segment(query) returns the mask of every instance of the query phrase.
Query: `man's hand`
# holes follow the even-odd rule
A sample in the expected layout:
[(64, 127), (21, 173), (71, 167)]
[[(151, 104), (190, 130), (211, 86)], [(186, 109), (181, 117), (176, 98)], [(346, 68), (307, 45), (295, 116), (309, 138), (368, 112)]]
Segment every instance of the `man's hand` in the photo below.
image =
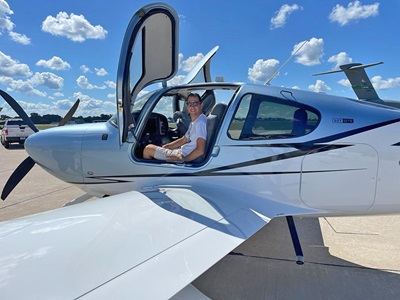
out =
[(177, 153), (175, 154), (171, 154), (166, 156), (167, 161), (178, 162), (184, 162), (184, 159), (181, 153)]

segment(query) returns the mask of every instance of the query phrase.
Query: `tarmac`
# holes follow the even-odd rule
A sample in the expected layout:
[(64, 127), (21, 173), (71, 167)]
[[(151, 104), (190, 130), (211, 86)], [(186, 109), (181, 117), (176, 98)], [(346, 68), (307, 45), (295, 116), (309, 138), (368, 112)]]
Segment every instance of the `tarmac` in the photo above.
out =
[[(294, 218), (302, 247), (305, 262), (303, 266), (295, 263), (296, 258), (285, 218), (276, 218), (252, 237), (225, 257), (195, 281), (192, 284), (211, 299), (351, 299), (400, 299), (400, 214), (383, 216), (328, 218)], [(35, 165), (32, 169), (5, 201), (0, 202), (0, 221), (6, 220), (57, 208), (83, 194), (81, 190), (69, 184), (62, 182)], [(8, 150), (0, 145), (0, 188), (2, 189), (15, 168), (28, 156), (21, 145), (12, 145)]]

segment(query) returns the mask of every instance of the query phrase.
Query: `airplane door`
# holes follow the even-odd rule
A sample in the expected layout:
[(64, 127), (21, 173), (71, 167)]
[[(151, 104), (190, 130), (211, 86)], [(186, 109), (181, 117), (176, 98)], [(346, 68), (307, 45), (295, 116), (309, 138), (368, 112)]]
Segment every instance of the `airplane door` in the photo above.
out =
[(148, 85), (156, 82), (170, 79), (176, 74), (178, 67), (178, 29), (179, 23), (178, 16), (175, 10), (167, 4), (161, 3), (155, 3), (145, 6), (135, 13), (130, 22), (126, 31), (121, 50), (117, 74), (117, 89), (116, 93), (118, 121), (119, 127), (119, 141), (121, 146), (126, 141), (130, 128), (134, 126), (134, 120), (131, 113), (131, 109), (137, 96), (142, 89)]
[(378, 164), (378, 153), (372, 146), (365, 144), (356, 144), (347, 146), (340, 147), (334, 150), (311, 152), (305, 156), (302, 163), (300, 189), (300, 196), (302, 200), (307, 206), (318, 209), (322, 209), (352, 212), (366, 210), (374, 204), (377, 180)]

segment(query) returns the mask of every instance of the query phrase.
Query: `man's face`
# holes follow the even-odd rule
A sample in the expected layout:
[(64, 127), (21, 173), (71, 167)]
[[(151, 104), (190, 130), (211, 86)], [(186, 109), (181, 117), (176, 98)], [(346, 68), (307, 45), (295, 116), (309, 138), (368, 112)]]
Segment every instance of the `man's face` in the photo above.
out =
[(201, 114), (202, 113), (203, 103), (200, 102), (198, 98), (194, 96), (189, 96), (186, 103), (189, 114), (193, 117), (193, 116), (197, 116)]

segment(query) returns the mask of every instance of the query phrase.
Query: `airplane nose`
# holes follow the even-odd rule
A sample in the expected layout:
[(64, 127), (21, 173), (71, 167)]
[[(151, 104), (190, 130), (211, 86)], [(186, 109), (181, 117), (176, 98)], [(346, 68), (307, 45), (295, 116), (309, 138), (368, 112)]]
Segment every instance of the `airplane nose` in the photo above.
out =
[(74, 125), (72, 126), (68, 126), (56, 127), (40, 131), (30, 136), (25, 142), (25, 148), (30, 157), (39, 165), (51, 174), (64, 181), (74, 183), (82, 183), (82, 164), (81, 157), (82, 139), (87, 126), (88, 125)]

